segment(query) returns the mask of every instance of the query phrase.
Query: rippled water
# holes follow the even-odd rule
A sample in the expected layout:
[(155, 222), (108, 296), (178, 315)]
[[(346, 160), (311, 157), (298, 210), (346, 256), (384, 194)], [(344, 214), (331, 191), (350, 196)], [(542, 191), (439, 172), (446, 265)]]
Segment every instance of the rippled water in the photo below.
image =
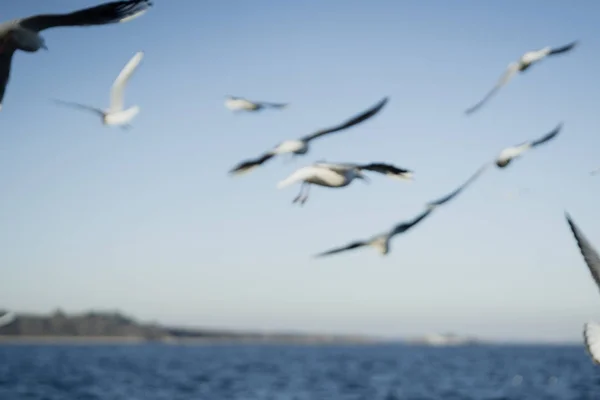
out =
[(364, 400), (425, 399), (464, 400), (536, 399), (587, 400), (600, 399), (600, 368), (593, 365), (582, 347), (540, 346), (488, 346), (441, 348), (394, 346), (299, 346), (251, 345), (179, 346), (154, 344), (145, 345), (42, 346), (38, 345), (0, 346), (0, 399), (5, 400), (122, 400), (260, 400), (349, 399)]

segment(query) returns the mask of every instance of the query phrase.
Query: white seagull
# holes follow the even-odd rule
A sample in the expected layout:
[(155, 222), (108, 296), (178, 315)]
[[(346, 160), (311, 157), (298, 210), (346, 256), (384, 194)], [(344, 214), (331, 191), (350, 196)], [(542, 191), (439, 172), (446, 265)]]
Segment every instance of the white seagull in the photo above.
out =
[[(586, 264), (597, 286), (600, 286), (600, 257), (596, 249), (591, 244), (570, 217), (568, 213), (565, 213), (565, 216)], [(596, 364), (600, 364), (600, 325), (593, 322), (589, 322), (584, 325), (583, 334), (586, 348), (593, 360)]]
[(355, 179), (360, 179), (368, 183), (369, 181), (368, 177), (362, 171), (370, 171), (380, 173), (396, 179), (412, 180), (413, 176), (413, 171), (397, 167), (391, 164), (379, 163), (360, 164), (342, 163), (333, 163), (317, 162), (312, 165), (306, 166), (299, 169), (277, 184), (277, 188), (283, 188), (298, 182), (302, 182), (300, 192), (293, 201), (293, 203), (299, 202), (302, 206), (307, 201), (311, 184), (333, 188), (339, 188), (347, 186)]
[(366, 246), (374, 247), (381, 255), (387, 255), (390, 250), (390, 239), (396, 235), (404, 233), (416, 225), (433, 212), (433, 208), (428, 208), (412, 220), (403, 222), (395, 226), (390, 230), (366, 240), (361, 240), (352, 242), (347, 245), (320, 253), (313, 257), (321, 257), (330, 255)]
[(433, 209), (438, 207), (448, 202), (454, 198), (470, 185), (487, 169), (493, 164), (489, 163), (486, 163), (477, 170), (471, 177), (455, 190), (449, 194), (437, 200), (427, 203), (427, 207)]
[(79, 26), (100, 25), (128, 21), (146, 12), (153, 3), (148, 0), (130, 0), (126, 1), (115, 1), (65, 14), (42, 14), (29, 17), (11, 20), (0, 24), (0, 110), (9, 79), (13, 54), (18, 50), (32, 53), (42, 49), (47, 49), (44, 38), (39, 33), (46, 29), (57, 27)]
[(4, 315), (0, 316), (0, 327), (8, 325), (12, 323), (16, 318), (15, 314), (11, 312), (6, 312)]
[(577, 45), (578, 41), (575, 41), (564, 46), (556, 48), (552, 48), (548, 46), (538, 50), (528, 52), (522, 55), (518, 61), (509, 64), (506, 71), (500, 78), (496, 85), (491, 89), (481, 101), (465, 111), (466, 114), (470, 114), (477, 110), (493, 96), (497, 91), (511, 80), (517, 73), (526, 71), (530, 66), (540, 61), (546, 57), (565, 53), (573, 49)]
[(307, 153), (309, 149), (309, 142), (324, 135), (344, 130), (360, 123), (372, 117), (378, 113), (388, 101), (387, 96), (373, 107), (366, 111), (337, 126), (331, 128), (323, 129), (299, 139), (293, 140), (287, 140), (282, 142), (269, 151), (257, 158), (242, 162), (233, 168), (229, 173), (237, 175), (248, 172), (262, 164), (276, 155), (281, 154), (290, 153), (293, 155), (302, 155)]
[(524, 143), (511, 147), (504, 149), (498, 156), (495, 161), (497, 167), (502, 168), (506, 167), (510, 162), (516, 158), (520, 157), (524, 152), (547, 142), (556, 137), (561, 130), (563, 125), (562, 121), (552, 131), (539, 139)]
[(90, 111), (100, 116), (104, 125), (113, 126), (117, 125), (123, 128), (131, 128), (130, 121), (140, 112), (140, 107), (136, 105), (128, 108), (124, 110), (124, 89), (129, 79), (138, 66), (142, 59), (144, 54), (143, 52), (138, 52), (132, 57), (122, 70), (112, 85), (110, 97), (110, 105), (108, 109), (104, 110), (78, 103), (55, 100), (57, 103), (85, 110)]
[(258, 111), (262, 109), (267, 108), (281, 109), (286, 107), (289, 105), (286, 103), (279, 103), (261, 102), (251, 101), (247, 99), (241, 97), (227, 96), (225, 102), (225, 106), (229, 109), (235, 112), (240, 111)]

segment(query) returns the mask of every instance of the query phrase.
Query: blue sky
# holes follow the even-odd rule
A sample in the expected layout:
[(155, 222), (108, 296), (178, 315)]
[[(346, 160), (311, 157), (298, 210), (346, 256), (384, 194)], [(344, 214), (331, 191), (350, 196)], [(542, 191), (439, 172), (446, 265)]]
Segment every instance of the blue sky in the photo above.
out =
[[(567, 208), (587, 236), (600, 247), (600, 225), (596, 224), (600, 182), (587, 173), (600, 165), (600, 143), (598, 106), (600, 51), (597, 2), (529, 1), (515, 8), (513, 2), (373, 1), (340, 0), (295, 2), (268, 1), (209, 3), (192, 0), (156, 1), (153, 10), (129, 23), (104, 27), (57, 29), (44, 32), (49, 52), (16, 55), (0, 121), (0, 243), (0, 305), (15, 310), (45, 312), (58, 307), (74, 312), (90, 309), (120, 309), (139, 318), (173, 324), (249, 329), (363, 333), (398, 337), (430, 332), (451, 331), (507, 340), (580, 341), (582, 323), (600, 315), (600, 297), (565, 223), (563, 212)], [(467, 191), (408, 234), (394, 239), (388, 258), (368, 249), (314, 261), (310, 255), (381, 231), (420, 212), (424, 203), (449, 192), (505, 147), (544, 135), (562, 120), (566, 125), (558, 138), (503, 170), (491, 169)], [(344, 189), (313, 188), (304, 209), (290, 205), (298, 187), (277, 190), (274, 185), (294, 170), (319, 159), (344, 162), (389, 162), (415, 171), (415, 181), (407, 184), (376, 175), (369, 186), (359, 181)], [(391, 100), (377, 117), (350, 130), (315, 141), (309, 154), (290, 163), (276, 158), (247, 175), (232, 179), (226, 172), (240, 161), (260, 154), (283, 139), (290, 139), (339, 123), (388, 95)], [(106, 107), (111, 83), (127, 60), (138, 50), (146, 51), (144, 60), (127, 88), (126, 103), (143, 107), (130, 132), (103, 127), (93, 115), (53, 105), (51, 97)], [(487, 92), (509, 63), (528, 50), (565, 44), (576, 39), (582, 42), (573, 53), (545, 61), (512, 81), (478, 113), (466, 118), (463, 111)], [(60, 2), (14, 2), (3, 9), (3, 19), (76, 9), (98, 1), (65, 0)], [(291, 104), (287, 110), (235, 115), (222, 105), (226, 94)], [(511, 201), (505, 196), (519, 187), (530, 191)]]

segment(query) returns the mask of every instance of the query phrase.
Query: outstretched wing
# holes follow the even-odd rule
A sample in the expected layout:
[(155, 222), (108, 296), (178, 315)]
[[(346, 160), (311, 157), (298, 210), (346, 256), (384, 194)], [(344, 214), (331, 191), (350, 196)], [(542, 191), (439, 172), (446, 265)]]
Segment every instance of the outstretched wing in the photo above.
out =
[(275, 108), (279, 109), (284, 108), (288, 106), (288, 103), (278, 103), (260, 102), (256, 102), (259, 104), (263, 107)]
[(9, 81), (12, 62), (12, 58), (14, 53), (14, 47), (1, 49), (0, 52), (0, 111), (2, 108), (3, 100), (6, 89)]
[(547, 142), (556, 137), (561, 130), (563, 125), (562, 121), (550, 132), (541, 138), (537, 140), (531, 142), (531, 147), (535, 147), (542, 144)]
[(321, 257), (330, 255), (357, 248), (362, 247), (368, 244), (368, 242), (360, 241), (356, 241), (345, 246), (326, 251), (315, 255), (314, 257)]
[(359, 166), (360, 169), (379, 173), (387, 175), (393, 178), (402, 179), (412, 179), (413, 171), (406, 169), (400, 168), (390, 164), (380, 163), (372, 163), (368, 164)]
[(600, 288), (600, 257), (596, 249), (591, 244), (571, 218), (569, 214), (565, 212), (565, 217), (574, 236), (580, 251), (591, 274), (598, 287)]
[(390, 237), (407, 231), (416, 225), (428, 216), (433, 210), (432, 208), (429, 208), (423, 212), (416, 217), (412, 220), (400, 223), (393, 228), (390, 234)]
[(135, 54), (128, 62), (122, 70), (112, 85), (111, 92), (110, 105), (109, 110), (112, 112), (120, 111), (123, 109), (124, 97), (124, 89), (129, 79), (140, 63), (144, 55), (144, 53), (140, 51)]
[(269, 152), (255, 159), (247, 160), (240, 163), (228, 172), (233, 175), (238, 175), (249, 172), (253, 169), (259, 166), (271, 158), (276, 154)]
[(307, 142), (314, 139), (327, 134), (339, 131), (344, 130), (362, 122), (372, 117), (378, 113), (384, 106), (390, 98), (386, 97), (383, 99), (373, 107), (362, 113), (337, 126), (330, 128), (320, 130), (310, 135), (304, 137), (299, 140)]
[(488, 167), (492, 165), (491, 163), (486, 163), (477, 170), (471, 177), (455, 190), (449, 194), (437, 200), (428, 203), (427, 206), (431, 208), (437, 207), (446, 203), (454, 198), (479, 177)]
[(486, 94), (484, 98), (474, 105), (465, 111), (466, 115), (471, 114), (476, 111), (487, 102), (490, 98), (494, 96), (499, 89), (509, 82), (512, 78), (518, 71), (518, 63), (511, 63), (505, 72), (501, 77), (494, 87)]
[(549, 51), (548, 55), (555, 55), (564, 53), (569, 51), (573, 49), (578, 43), (578, 41), (575, 41), (568, 44), (567, 45), (552, 49)]
[(584, 325), (584, 341), (586, 349), (590, 355), (595, 364), (600, 364), (600, 324), (589, 322)]
[(105, 113), (101, 110), (94, 107), (79, 103), (60, 100), (58, 99), (54, 99), (54, 102), (58, 104), (64, 105), (69, 107), (74, 108), (80, 109), (93, 112), (101, 116)]
[(38, 15), (22, 19), (19, 24), (24, 28), (40, 32), (45, 29), (64, 26), (81, 26), (98, 25), (128, 21), (141, 15), (147, 11), (152, 4), (150, 0), (126, 0), (122, 1), (115, 1), (65, 14), (54, 14)]

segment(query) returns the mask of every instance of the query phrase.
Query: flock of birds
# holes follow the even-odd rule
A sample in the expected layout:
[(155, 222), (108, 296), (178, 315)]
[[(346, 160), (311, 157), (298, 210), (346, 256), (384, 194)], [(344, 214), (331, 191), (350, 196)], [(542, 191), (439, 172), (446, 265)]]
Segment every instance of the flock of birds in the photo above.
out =
[[(97, 6), (79, 10), (70, 13), (37, 15), (0, 23), (0, 111), (2, 107), (10, 74), (13, 54), (18, 50), (32, 52), (47, 48), (41, 32), (46, 29), (57, 27), (101, 25), (129, 21), (145, 13), (153, 4), (148, 0), (124, 0), (108, 2)], [(347, 187), (355, 179), (370, 182), (365, 172), (379, 173), (395, 179), (411, 181), (415, 172), (388, 163), (376, 162), (366, 164), (348, 163), (331, 163), (319, 161), (311, 165), (300, 168), (278, 183), (277, 188), (283, 188), (297, 183), (301, 184), (300, 192), (292, 201), (301, 205), (307, 201), (311, 185), (333, 188)], [(425, 205), (425, 209), (413, 219), (399, 223), (387, 231), (367, 239), (353, 241), (346, 245), (319, 253), (317, 258), (367, 246), (373, 247), (383, 255), (390, 252), (390, 240), (395, 236), (406, 232), (425, 219), (436, 209), (452, 200), (477, 179), (486, 169), (495, 164), (497, 168), (504, 168), (528, 151), (552, 140), (561, 132), (563, 124), (559, 123), (554, 129), (537, 139), (531, 140), (502, 150), (493, 161), (484, 164), (460, 186), (450, 193)], [(385, 97), (371, 108), (335, 126), (318, 130), (301, 138), (283, 141), (256, 158), (241, 162), (229, 172), (233, 175), (248, 173), (278, 155), (288, 154), (292, 157), (306, 154), (312, 141), (330, 134), (343, 131), (371, 119), (383, 109), (389, 99)], [(131, 127), (131, 122), (140, 112), (139, 106), (124, 108), (124, 90), (128, 81), (142, 60), (144, 52), (137, 52), (119, 73), (111, 88), (109, 107), (105, 110), (87, 105), (55, 99), (57, 103), (91, 112), (99, 116), (104, 125), (119, 126), (125, 129)], [(546, 47), (542, 49), (525, 53), (518, 61), (509, 64), (506, 71), (490, 92), (478, 103), (466, 110), (466, 114), (472, 114), (480, 108), (519, 72), (525, 72), (533, 65), (548, 57), (566, 53), (572, 50), (578, 43), (574, 42), (557, 48)], [(567, 213), (567, 221), (595, 281), (600, 288), (600, 257)], [(255, 112), (267, 109), (284, 109), (288, 104), (252, 101), (241, 97), (227, 96), (224, 106), (235, 112)], [(600, 364), (600, 324), (590, 322), (584, 325), (584, 339), (587, 349), (596, 363)], [(13, 314), (0, 317), (0, 325), (5, 325), (15, 319)], [(591, 173), (599, 173), (600, 169)]]

